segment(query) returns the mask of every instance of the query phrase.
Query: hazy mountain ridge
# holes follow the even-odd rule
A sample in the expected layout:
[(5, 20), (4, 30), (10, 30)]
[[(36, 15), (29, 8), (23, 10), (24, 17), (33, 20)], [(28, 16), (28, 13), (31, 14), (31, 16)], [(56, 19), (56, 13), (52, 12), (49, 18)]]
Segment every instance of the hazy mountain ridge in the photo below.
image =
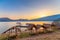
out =
[(56, 14), (58, 15), (47, 16), (47, 17), (38, 18), (30, 20), (26, 19), (21, 19), (13, 20), (9, 18), (0, 18), (0, 22), (4, 22), (13, 21), (60, 21), (60, 14)]
[(29, 21), (26, 19), (21, 19), (13, 20), (9, 18), (0, 18), (0, 22), (4, 22), (15, 21)]
[(58, 15), (54, 15), (45, 17), (33, 19), (31, 20), (38, 21), (52, 21), (56, 20), (60, 18), (60, 14), (56, 14)]
[(7, 18), (0, 18), (0, 21), (13, 21), (11, 19)]

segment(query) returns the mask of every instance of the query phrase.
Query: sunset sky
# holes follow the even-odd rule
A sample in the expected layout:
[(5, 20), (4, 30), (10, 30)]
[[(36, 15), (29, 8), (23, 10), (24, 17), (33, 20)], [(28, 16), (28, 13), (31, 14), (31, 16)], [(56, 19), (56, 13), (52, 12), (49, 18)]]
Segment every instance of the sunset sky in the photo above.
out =
[(60, 14), (60, 0), (0, 0), (0, 18), (3, 17), (7, 17), (13, 19), (17, 19), (21, 18), (24, 19), (30, 19), (39, 18), (52, 15), (59, 14)]

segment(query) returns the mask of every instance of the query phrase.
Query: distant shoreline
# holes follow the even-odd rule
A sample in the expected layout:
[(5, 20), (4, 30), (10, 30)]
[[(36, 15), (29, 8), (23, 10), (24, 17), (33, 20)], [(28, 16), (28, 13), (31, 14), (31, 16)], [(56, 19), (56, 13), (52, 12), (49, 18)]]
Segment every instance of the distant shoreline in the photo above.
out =
[[(29, 21), (0, 21), (0, 22), (29, 22)], [(30, 21), (30, 22), (36, 22), (36, 21)], [(48, 20), (47, 22), (49, 22)], [(37, 21), (37, 22), (39, 22)], [(51, 22), (51, 21), (50, 21)], [(53, 22), (53, 21), (52, 22)]]

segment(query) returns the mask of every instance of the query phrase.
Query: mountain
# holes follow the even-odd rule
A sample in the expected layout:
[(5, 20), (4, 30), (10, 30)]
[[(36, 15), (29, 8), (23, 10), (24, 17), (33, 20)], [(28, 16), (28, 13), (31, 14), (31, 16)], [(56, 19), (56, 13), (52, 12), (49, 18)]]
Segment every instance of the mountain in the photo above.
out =
[(60, 14), (56, 14), (58, 15), (54, 15), (45, 17), (33, 19), (32, 20), (22, 19), (13, 20), (9, 18), (0, 18), (0, 22), (4, 22), (13, 21), (60, 21)]
[(60, 19), (60, 14), (56, 14), (58, 15), (54, 15), (45, 17), (33, 19), (31, 20), (35, 21), (53, 21), (59, 19)]
[(28, 21), (28, 19), (16, 19), (18, 20), (13, 20), (16, 21)]
[(56, 21), (60, 21), (60, 18), (56, 19), (58, 20), (53, 20)]
[(0, 22), (4, 22), (15, 21), (29, 21), (26, 19), (21, 19), (13, 20), (9, 18), (0, 18)]
[(0, 18), (1, 23), (3, 20), (3, 22), (6, 21), (13, 21), (11, 19), (7, 18)]

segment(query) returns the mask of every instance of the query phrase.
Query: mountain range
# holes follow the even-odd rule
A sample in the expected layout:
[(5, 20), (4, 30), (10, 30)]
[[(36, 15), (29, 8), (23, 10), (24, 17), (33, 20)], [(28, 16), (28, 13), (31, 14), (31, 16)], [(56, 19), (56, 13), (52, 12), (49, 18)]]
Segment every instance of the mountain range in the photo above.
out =
[(40, 18), (33, 19), (31, 20), (25, 19), (21, 19), (13, 20), (9, 18), (0, 18), (0, 22), (4, 22), (15, 21), (60, 21), (60, 14), (56, 14), (58, 15), (53, 15)]
[(9, 18), (0, 18), (0, 22), (5, 22), (16, 21), (29, 21), (26, 19), (21, 19), (13, 20)]
[(58, 15), (53, 15), (40, 18), (32, 19), (34, 21), (56, 21), (54, 20), (58, 21), (59, 20), (60, 22), (60, 14), (56, 14)]
[(1, 23), (3, 21), (13, 21), (11, 19), (7, 18), (0, 18)]

